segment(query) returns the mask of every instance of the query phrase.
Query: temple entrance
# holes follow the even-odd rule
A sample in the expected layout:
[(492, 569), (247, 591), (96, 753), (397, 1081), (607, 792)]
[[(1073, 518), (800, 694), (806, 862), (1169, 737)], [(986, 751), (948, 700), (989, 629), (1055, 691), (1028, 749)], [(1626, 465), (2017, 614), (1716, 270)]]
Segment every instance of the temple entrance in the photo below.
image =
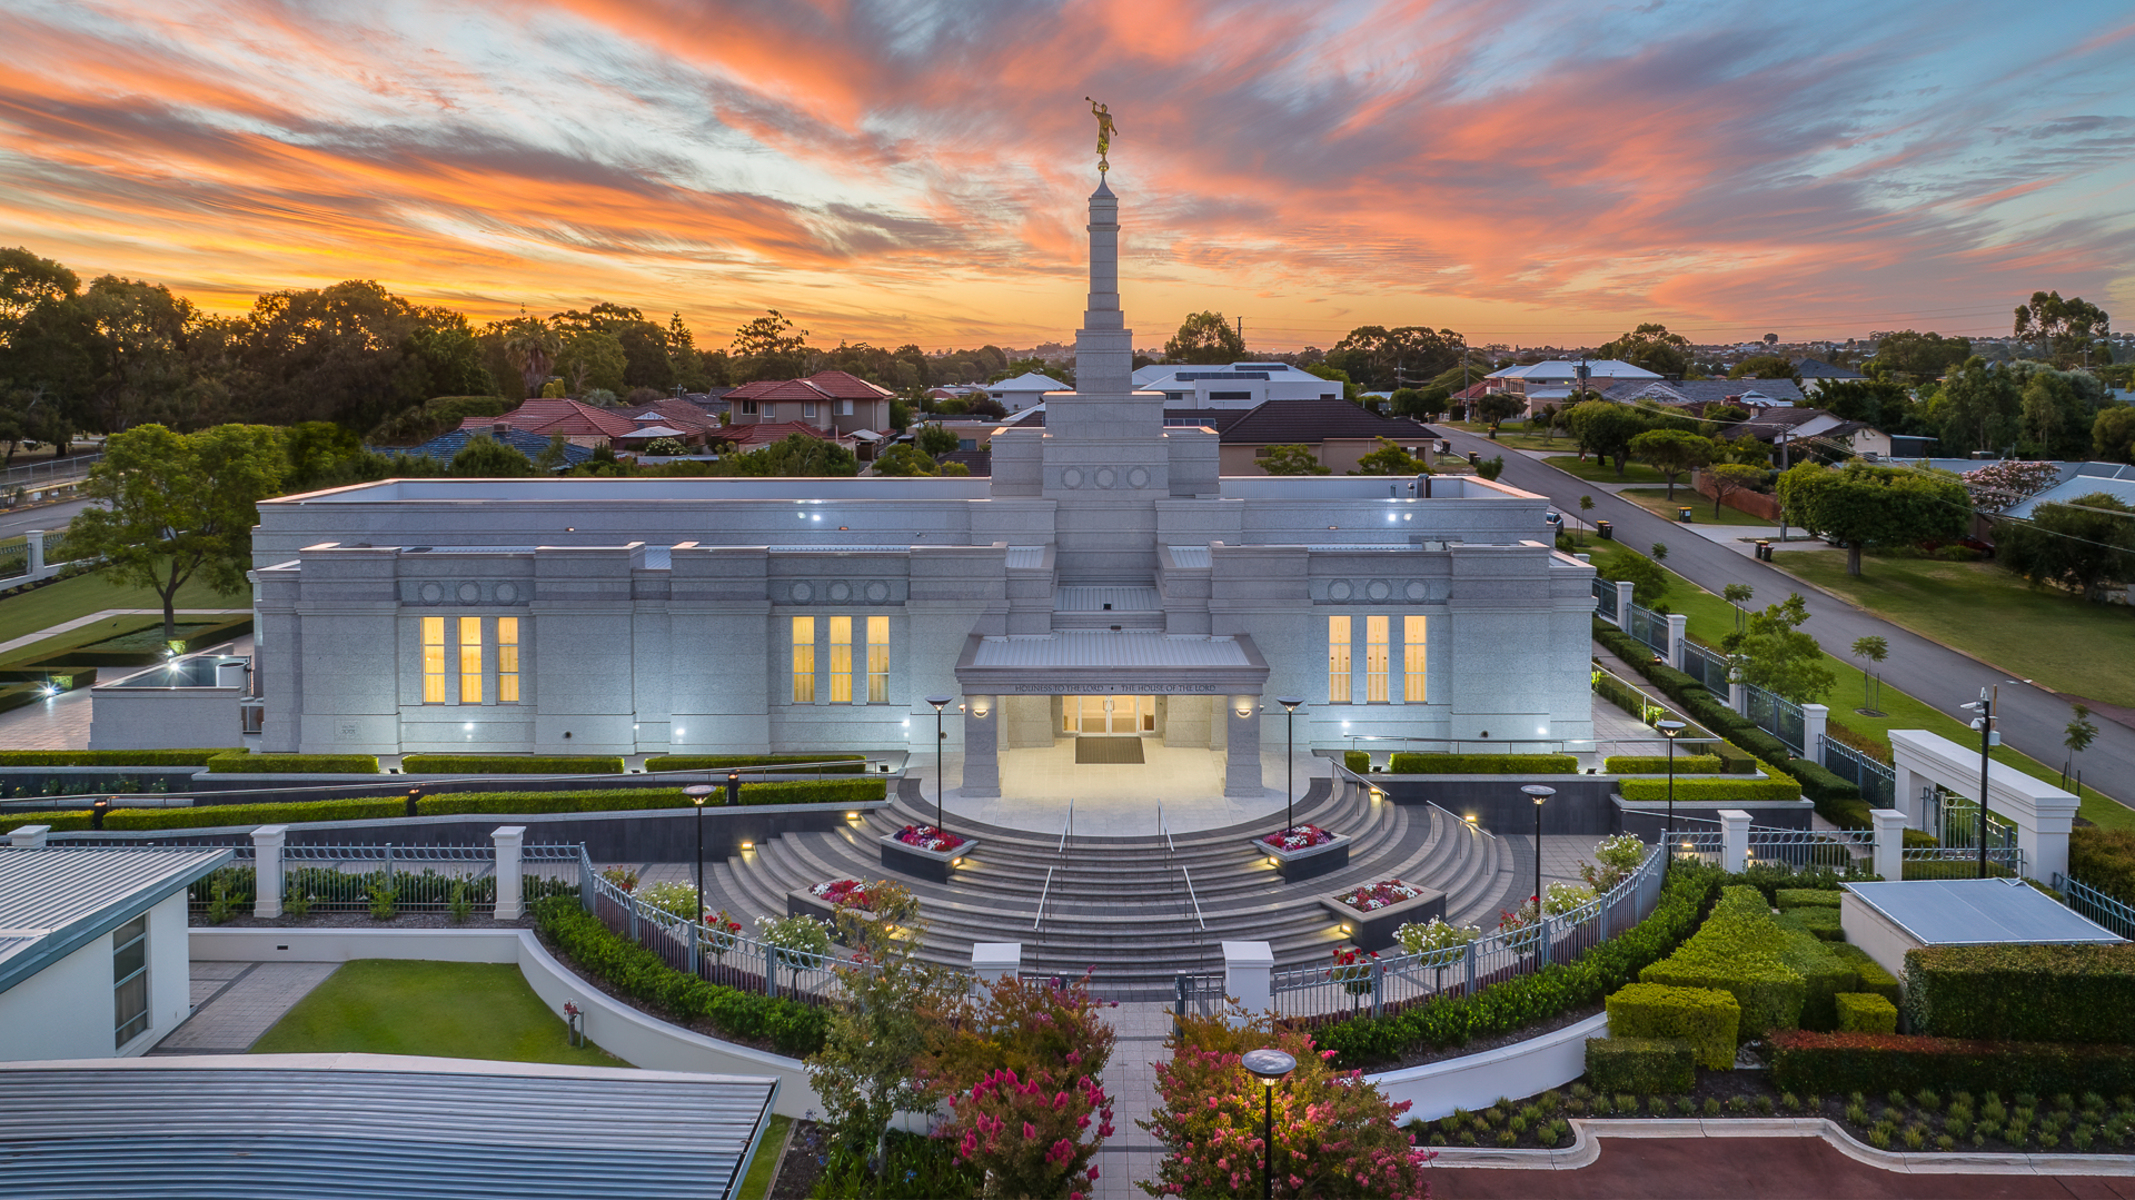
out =
[(1155, 697), (1146, 695), (1070, 695), (1062, 697), (1061, 733), (1070, 736), (1139, 736), (1158, 732)]

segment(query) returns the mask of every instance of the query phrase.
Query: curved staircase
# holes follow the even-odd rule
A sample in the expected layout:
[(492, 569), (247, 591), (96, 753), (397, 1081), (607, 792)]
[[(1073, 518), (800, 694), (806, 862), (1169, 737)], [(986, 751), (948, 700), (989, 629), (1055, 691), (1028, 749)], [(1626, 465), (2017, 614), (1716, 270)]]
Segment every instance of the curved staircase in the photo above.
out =
[(781, 834), (742, 855), (707, 867), (707, 901), (738, 915), (785, 915), (786, 893), (836, 878), (894, 878), (912, 889), (931, 925), (923, 957), (946, 963), (968, 964), (974, 942), (1021, 942), (1026, 973), (1077, 974), (1091, 967), (1100, 986), (1113, 998), (1168, 998), (1175, 972), (1221, 970), (1221, 940), (1268, 941), (1279, 967), (1317, 962), (1345, 939), (1316, 898), (1391, 877), (1445, 891), (1448, 920), (1491, 926), (1518, 887), (1512, 847), (1432, 806), (1410, 807), (1331, 791), (1322, 778), (1297, 803), (1297, 819), (1352, 836), (1350, 866), (1315, 879), (1286, 884), (1247, 844), (1253, 835), (1273, 830), (1279, 819), (1162, 837), (1152, 801), (1149, 835), (1137, 837), (1070, 837), (1063, 854), (1060, 837), (957, 819), (950, 828), (982, 843), (945, 885), (918, 880), (881, 867), (877, 839), (910, 823), (932, 822), (932, 808), (907, 795), (837, 831)]

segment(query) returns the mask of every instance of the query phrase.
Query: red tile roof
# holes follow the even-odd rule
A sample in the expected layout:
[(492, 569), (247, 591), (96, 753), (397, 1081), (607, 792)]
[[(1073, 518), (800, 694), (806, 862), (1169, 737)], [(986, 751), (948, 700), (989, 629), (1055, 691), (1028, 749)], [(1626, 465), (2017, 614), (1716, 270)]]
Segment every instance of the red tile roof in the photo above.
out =
[(599, 408), (568, 399), (543, 398), (526, 400), (519, 408), (499, 416), (466, 418), (461, 428), (488, 428), (499, 423), (544, 436), (563, 435), (567, 437), (615, 437), (630, 434), (637, 428), (636, 422), (620, 411)]
[(623, 413), (641, 425), (647, 422), (641, 419), (650, 416), (665, 424), (684, 429), (699, 430), (715, 426), (718, 419), (700, 406), (687, 401), (664, 399), (651, 404), (623, 409)]
[(892, 398), (895, 393), (843, 371), (832, 370), (815, 373), (804, 381), (822, 390), (825, 394), (837, 399), (874, 400)]
[(799, 422), (781, 422), (734, 425), (719, 429), (711, 435), (714, 440), (730, 442), (738, 447), (749, 448), (777, 443), (794, 434), (800, 434), (821, 440), (836, 441), (842, 444), (850, 443), (851, 439), (831, 434), (814, 426)]

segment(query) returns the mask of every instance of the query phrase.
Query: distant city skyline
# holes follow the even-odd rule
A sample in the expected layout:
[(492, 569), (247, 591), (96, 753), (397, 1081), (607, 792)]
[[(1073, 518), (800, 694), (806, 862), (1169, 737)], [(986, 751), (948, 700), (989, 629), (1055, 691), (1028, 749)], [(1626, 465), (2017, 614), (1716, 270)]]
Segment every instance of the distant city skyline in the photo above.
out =
[(257, 293), (359, 278), (484, 319), (612, 301), (687, 320), (707, 350), (764, 308), (781, 309), (822, 345), (1024, 346), (1065, 339), (1083, 304), (1082, 199), (1096, 183), (1091, 94), (1117, 117), (1110, 182), (1123, 201), (1122, 298), (1139, 345), (1159, 344), (1189, 311), (1242, 316), (1250, 350), (1328, 347), (1356, 324), (1447, 326), (1478, 343), (1592, 346), (1649, 319), (1703, 342), (1838, 340), (1896, 327), (2006, 337), (2013, 307), (2040, 288), (2127, 313), (2135, 297), (2135, 22), (2120, 3), (2055, 3), (2012, 17), (1988, 6), (1512, 3), (906, 2), (803, 3), (568, 0), (303, 6), (257, 0), (17, 0), (0, 13), (13, 67), (0, 92), (0, 238), (93, 276), (109, 272), (166, 284), (212, 312), (241, 312)]

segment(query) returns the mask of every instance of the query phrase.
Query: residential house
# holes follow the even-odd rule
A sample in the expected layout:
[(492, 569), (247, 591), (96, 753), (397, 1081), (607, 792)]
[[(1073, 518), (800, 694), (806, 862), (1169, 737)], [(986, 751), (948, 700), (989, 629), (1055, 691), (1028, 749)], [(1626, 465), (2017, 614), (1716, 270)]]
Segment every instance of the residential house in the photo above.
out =
[(568, 443), (595, 449), (636, 432), (637, 424), (621, 410), (603, 408), (564, 398), (539, 398), (524, 401), (519, 408), (497, 416), (470, 417), (463, 421), (462, 430), (491, 430), (501, 424), (546, 438), (562, 435)]
[(823, 433), (843, 437), (863, 430), (875, 433), (890, 428), (890, 404), (896, 394), (845, 371), (823, 371), (802, 379), (760, 381), (739, 386), (727, 394), (730, 427), (792, 423), (805, 424)]
[(1412, 418), (1384, 417), (1341, 399), (1268, 401), (1218, 430), (1222, 475), (1261, 475), (1260, 463), (1276, 445), (1304, 444), (1312, 448), (1316, 460), (1337, 475), (1355, 471), (1360, 458), (1380, 448), (1382, 438), (1396, 443), (1418, 458), (1424, 458), (1426, 445), (1435, 439), (1433, 432)]
[(1530, 415), (1543, 404), (1562, 404), (1580, 390), (1600, 391), (1610, 386), (1624, 383), (1660, 381), (1663, 377), (1657, 373), (1617, 360), (1551, 360), (1538, 363), (1504, 368), (1484, 378), (1487, 393), (1510, 393), (1526, 400), (1524, 411)]
[(1046, 392), (1063, 392), (1069, 390), (1068, 385), (1046, 375), (1035, 372), (1026, 373), (987, 385), (984, 393), (1000, 404), (1011, 414), (1030, 408), (1041, 402)]
[(1281, 362), (1240, 362), (1222, 366), (1163, 364), (1147, 366), (1132, 373), (1135, 390), (1161, 392), (1168, 407), (1251, 409), (1270, 401), (1343, 399), (1342, 385)]
[(1683, 405), (1729, 404), (1748, 409), (1806, 404), (1806, 397), (1792, 379), (1712, 379), (1689, 381), (1669, 380), (1649, 382), (1627, 382), (1615, 384), (1601, 391), (1602, 398), (1620, 403), (1657, 403), (1674, 406)]
[(1848, 367), (1835, 365), (1815, 358), (1803, 358), (1795, 363), (1803, 389), (1810, 392), (1821, 390), (1827, 383), (1847, 381), (1858, 381), (1866, 379), (1865, 375)]
[[(516, 428), (495, 418), (484, 418), (492, 423), (486, 428), (464, 426), (447, 432), (415, 447), (399, 452), (414, 457), (425, 457), (448, 463), (473, 439), (481, 436), (519, 450), (531, 460), (539, 460), (549, 447), (552, 438)], [(591, 458), (594, 449), (566, 440), (561, 469), (567, 469)]]
[(1893, 449), (1891, 436), (1862, 422), (1845, 420), (1822, 410), (1799, 406), (1756, 408), (1748, 420), (1722, 427), (1720, 436), (1731, 439), (1748, 434), (1774, 446), (1783, 461), (1801, 461), (1801, 456), (1812, 449), (1831, 450), (1843, 449), (1857, 456), (1888, 459)]

